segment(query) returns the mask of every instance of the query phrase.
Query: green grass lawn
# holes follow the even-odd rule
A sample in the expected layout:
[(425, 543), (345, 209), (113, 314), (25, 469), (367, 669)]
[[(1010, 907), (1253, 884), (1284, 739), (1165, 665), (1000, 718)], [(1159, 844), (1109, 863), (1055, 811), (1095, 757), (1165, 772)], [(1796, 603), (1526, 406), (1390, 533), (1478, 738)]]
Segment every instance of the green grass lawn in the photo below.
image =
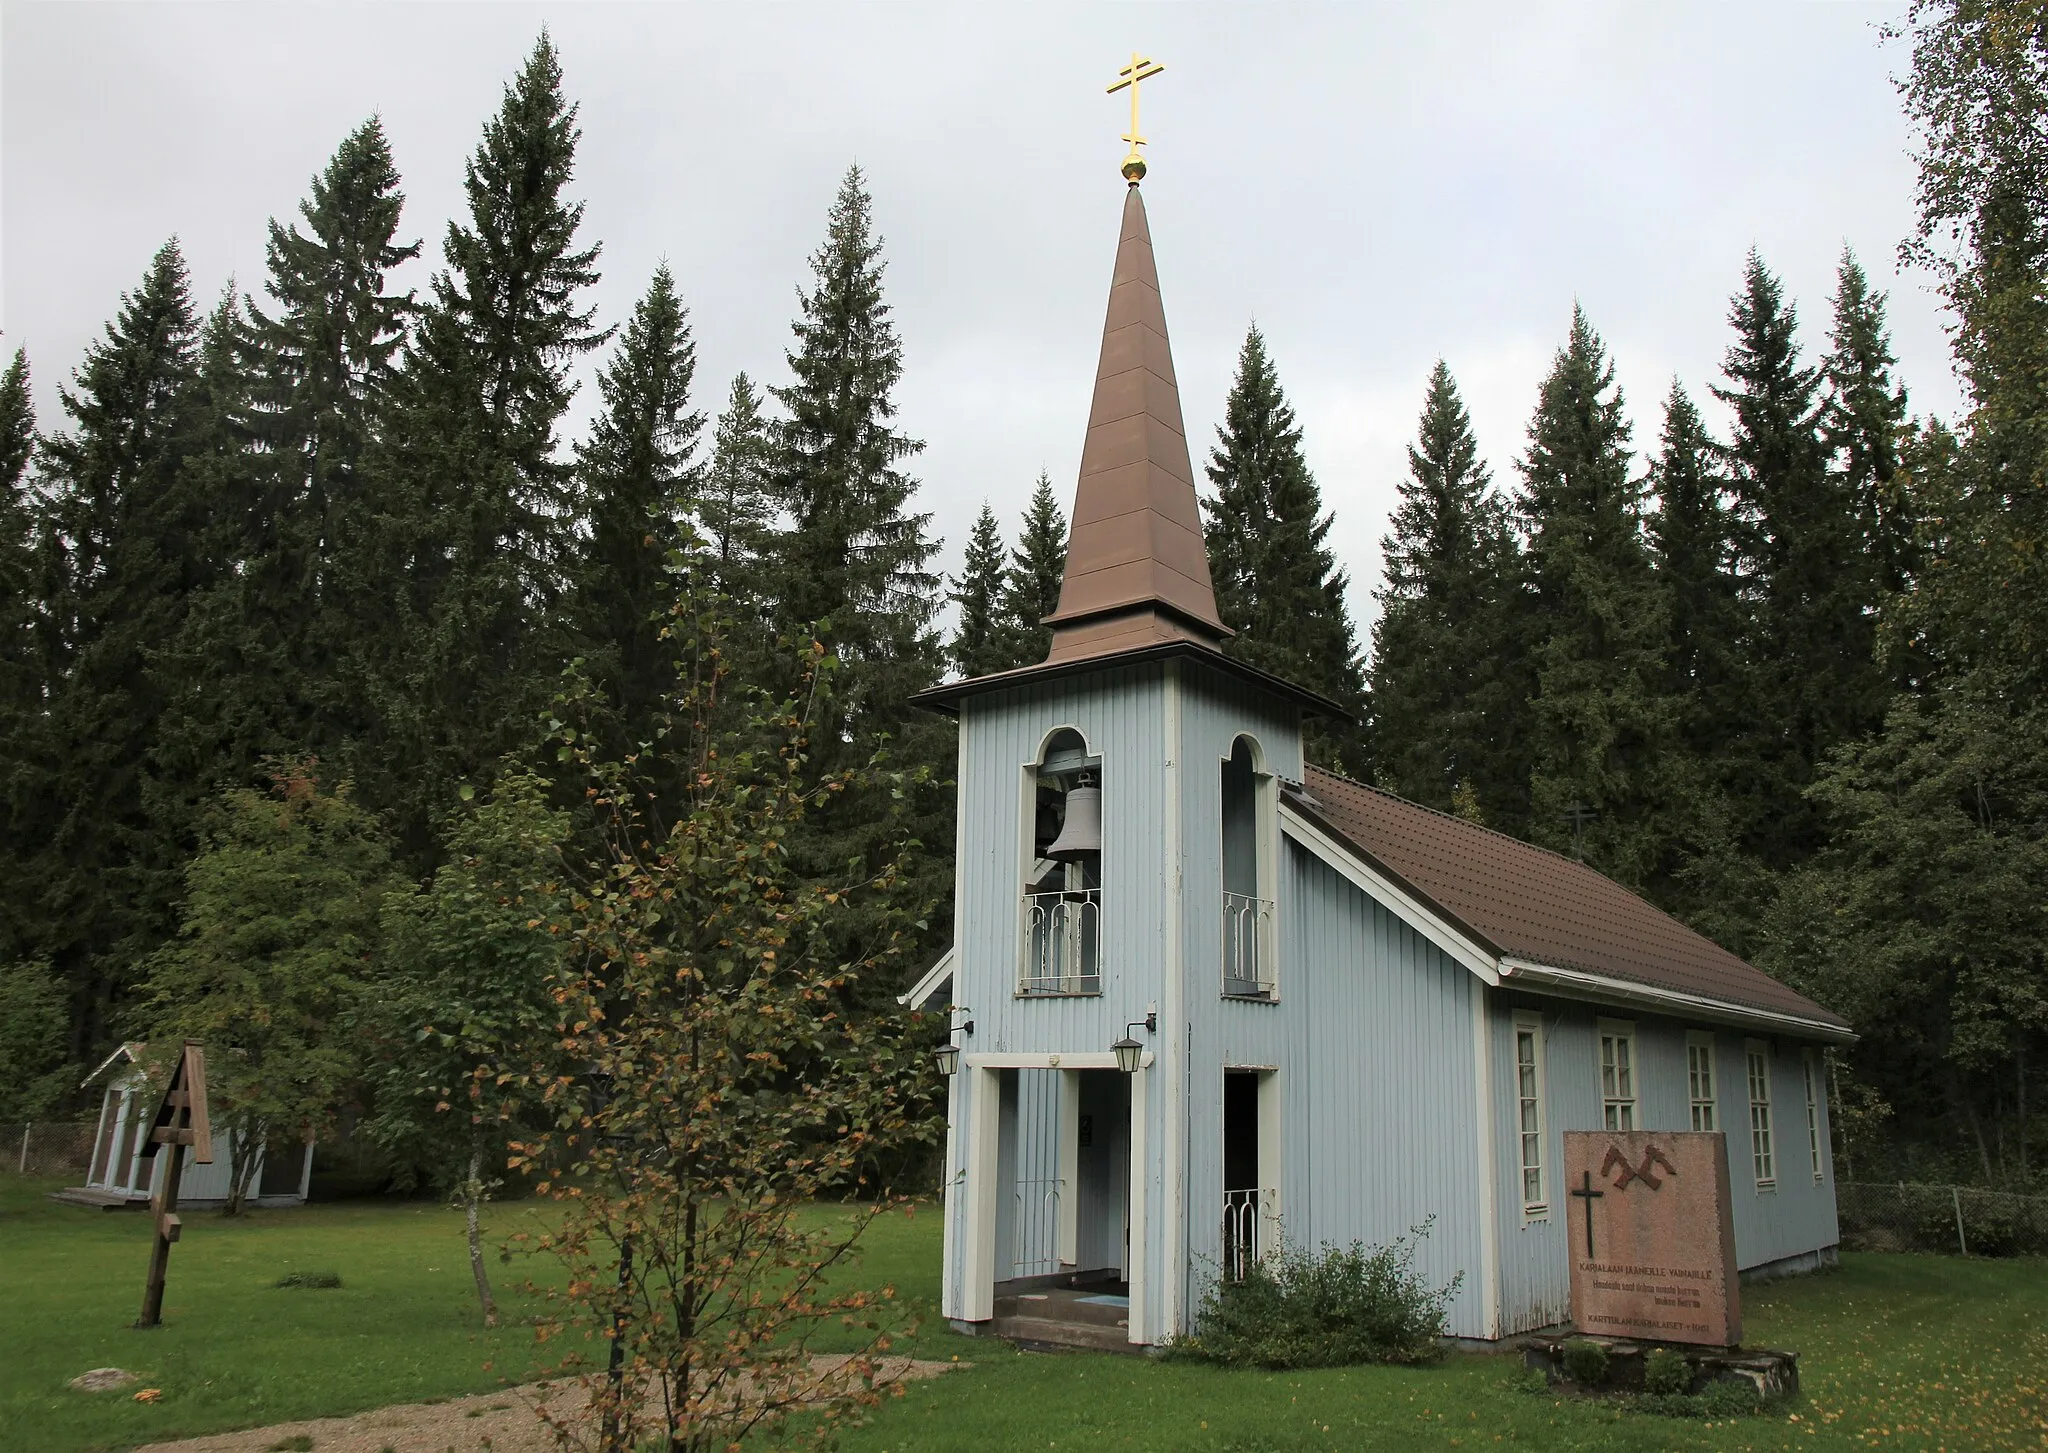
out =
[[(1424, 1370), (1361, 1369), (1311, 1374), (1243, 1374), (1106, 1356), (1018, 1354), (1001, 1343), (952, 1337), (936, 1319), (939, 1220), (929, 1212), (885, 1218), (872, 1228), (860, 1274), (898, 1287), (905, 1312), (927, 1320), (901, 1350), (974, 1364), (895, 1399), (844, 1439), (847, 1450), (1039, 1449), (1274, 1450), (1375, 1448), (1708, 1449), (1847, 1448), (2048, 1449), (2048, 1261), (1988, 1262), (1897, 1256), (1849, 1256), (1841, 1273), (1748, 1290), (1744, 1313), (1752, 1342), (1800, 1349), (1807, 1394), (1792, 1418), (1745, 1420), (1719, 1426), (1667, 1421), (1513, 1390), (1511, 1359), (1464, 1355)], [(433, 1203), (363, 1202), (226, 1218), (195, 1212), (173, 1257), (163, 1329), (132, 1331), (148, 1255), (148, 1217), (59, 1206), (41, 1198), (50, 1185), (0, 1177), (0, 1449), (64, 1453), (493, 1389), (541, 1373), (558, 1348), (536, 1348), (515, 1283), (549, 1270), (538, 1263), (494, 1264), (506, 1326), (480, 1330), (457, 1215)], [(131, 1368), (164, 1393), (158, 1404), (69, 1392), (68, 1378), (103, 1364)], [(277, 1290), (271, 1283), (289, 1271), (339, 1271), (339, 1290)], [(546, 1214), (541, 1207), (495, 1207), (490, 1228), (499, 1239)]]

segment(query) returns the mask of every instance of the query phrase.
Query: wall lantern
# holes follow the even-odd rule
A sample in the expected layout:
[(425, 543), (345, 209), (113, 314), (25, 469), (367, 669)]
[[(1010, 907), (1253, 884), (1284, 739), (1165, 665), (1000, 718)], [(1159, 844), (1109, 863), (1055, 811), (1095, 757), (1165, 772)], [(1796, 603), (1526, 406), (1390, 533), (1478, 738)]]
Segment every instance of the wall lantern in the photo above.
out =
[(1118, 1069), (1126, 1074), (1135, 1074), (1139, 1068), (1144, 1048), (1142, 1044), (1131, 1037), (1129, 1031), (1141, 1026), (1149, 1033), (1157, 1032), (1157, 1012), (1148, 1014), (1143, 1021), (1135, 1021), (1127, 1025), (1125, 1037), (1113, 1043), (1111, 1047)]
[[(950, 1077), (958, 1070), (962, 1051), (959, 1045), (951, 1042), (949, 1029), (949, 1041), (933, 1051), (934, 1062), (940, 1074), (945, 1077)], [(971, 1018), (954, 1028), (970, 1036), (974, 1031), (974, 1023)], [(949, 1011), (949, 1019), (952, 1013), (961, 1012), (957, 1006)]]

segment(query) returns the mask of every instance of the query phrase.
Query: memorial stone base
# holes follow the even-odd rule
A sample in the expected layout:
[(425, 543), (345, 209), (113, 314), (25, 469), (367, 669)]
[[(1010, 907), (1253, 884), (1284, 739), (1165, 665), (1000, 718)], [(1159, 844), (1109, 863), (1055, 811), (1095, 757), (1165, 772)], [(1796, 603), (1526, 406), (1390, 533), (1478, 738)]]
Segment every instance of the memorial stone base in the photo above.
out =
[(1544, 1371), (1553, 1382), (1564, 1380), (1564, 1351), (1567, 1343), (1582, 1340), (1599, 1343), (1608, 1349), (1607, 1374), (1600, 1391), (1642, 1392), (1646, 1354), (1658, 1346), (1666, 1346), (1685, 1357), (1695, 1376), (1690, 1391), (1698, 1394), (1715, 1381), (1748, 1385), (1765, 1399), (1788, 1398), (1799, 1393), (1798, 1352), (1755, 1348), (1714, 1349), (1682, 1344), (1658, 1343), (1598, 1336), (1542, 1337), (1525, 1338), (1520, 1344), (1526, 1367)]

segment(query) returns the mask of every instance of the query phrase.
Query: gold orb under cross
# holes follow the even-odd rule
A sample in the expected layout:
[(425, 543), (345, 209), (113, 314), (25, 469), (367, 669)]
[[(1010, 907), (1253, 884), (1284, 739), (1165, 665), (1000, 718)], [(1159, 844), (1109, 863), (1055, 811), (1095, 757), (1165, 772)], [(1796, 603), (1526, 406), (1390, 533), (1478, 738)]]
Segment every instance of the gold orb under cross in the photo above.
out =
[(1121, 173), (1131, 185), (1136, 185), (1146, 173), (1146, 164), (1139, 150), (1147, 142), (1139, 130), (1139, 83), (1163, 73), (1164, 67), (1134, 51), (1129, 64), (1118, 72), (1119, 79), (1107, 87), (1107, 95), (1128, 88), (1131, 94), (1131, 116), (1130, 129), (1123, 137), (1130, 145), (1130, 150), (1121, 166)]

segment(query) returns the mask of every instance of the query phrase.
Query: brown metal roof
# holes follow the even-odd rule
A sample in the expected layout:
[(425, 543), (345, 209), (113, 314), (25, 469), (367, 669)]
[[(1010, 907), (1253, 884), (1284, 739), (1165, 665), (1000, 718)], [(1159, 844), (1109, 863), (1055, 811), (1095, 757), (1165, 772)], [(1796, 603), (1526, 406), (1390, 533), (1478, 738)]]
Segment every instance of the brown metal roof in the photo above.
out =
[(1217, 613), (1144, 202), (1135, 182), (1128, 187), (1073, 515), (1066, 565), (1048, 662), (1097, 658), (1180, 640), (1211, 647), (1231, 635)]
[(1710, 941), (1583, 863), (1310, 766), (1303, 790), (1289, 789), (1289, 804), (1339, 838), (1371, 866), (1395, 879), (1497, 956), (1600, 976), (1848, 1030), (1847, 1022)]

